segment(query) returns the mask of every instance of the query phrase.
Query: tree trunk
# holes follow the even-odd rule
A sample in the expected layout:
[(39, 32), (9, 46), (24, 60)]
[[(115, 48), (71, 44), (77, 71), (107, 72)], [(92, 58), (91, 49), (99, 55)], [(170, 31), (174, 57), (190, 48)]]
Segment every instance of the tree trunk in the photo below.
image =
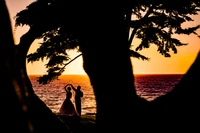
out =
[(33, 30), (35, 28), (30, 28), (29, 31), (20, 38), (20, 43), (17, 45), (15, 45), (16, 49), (15, 50), (15, 61), (16, 61), (15, 63), (16, 67), (19, 71), (20, 73), (19, 77), (23, 77), (21, 78), (25, 81), (22, 82), (22, 86), (26, 86), (28, 87), (23, 89), (24, 93), (26, 93), (32, 96), (34, 93), (32, 87), (32, 85), (27, 73), (26, 68), (26, 57), (29, 49), (34, 40), (38, 37), (37, 32)]
[(134, 80), (131, 62), (130, 59), (129, 50), (126, 27), (124, 21), (124, 12), (119, 8), (110, 6), (108, 7), (104, 5), (103, 11), (99, 9), (89, 9), (92, 10), (96, 13), (92, 18), (84, 16), (88, 23), (84, 23), (84, 26), (82, 26), (82, 34), (80, 47), (83, 55), (84, 69), (88, 75), (96, 97), (97, 107), (97, 114), (96, 118), (97, 130), (99, 132), (111, 132), (116, 129), (119, 131), (128, 132), (133, 129), (133, 123), (129, 121), (137, 121), (134, 127), (135, 129), (140, 124), (138, 114), (137, 114), (143, 105), (140, 101), (140, 108), (138, 103), (141, 99), (136, 95), (134, 84)]
[(7, 8), (4, 1), (0, 1), (0, 15), (1, 19), (0, 24), (2, 26), (0, 32), (1, 32), (0, 41), (1, 42), (0, 49), (1, 50), (0, 55), (1, 67), (2, 73), (1, 86), (5, 88), (1, 88), (2, 97), (1, 101), (1, 105), (3, 108), (1, 114), (1, 121), (2, 125), (1, 128), (2, 132), (13, 132), (13, 130), (16, 132), (26, 133), (27, 132), (31, 132), (31, 127), (27, 124), (33, 124), (28, 120), (30, 119), (26, 116), (27, 114), (26, 107), (27, 109), (27, 104), (20, 90), (20, 88), (17, 77), (17, 73), (15, 70), (13, 56), (14, 58), (14, 43), (12, 33), (10, 20)]
[[(200, 79), (200, 52), (199, 52), (196, 59), (187, 72), (182, 78), (180, 82), (176, 85), (172, 91), (167, 94), (156, 99), (151, 103), (152, 107), (152, 115), (155, 121), (157, 121), (156, 124), (161, 128), (165, 128), (167, 124), (169, 126), (167, 129), (169, 132), (174, 131), (172, 132), (179, 131), (198, 132), (199, 130), (199, 125), (198, 120), (200, 119), (200, 115), (199, 114), (200, 110), (198, 106), (199, 104), (199, 95), (200, 83), (199, 85)], [(165, 114), (167, 115), (162, 115)]]
[[(25, 38), (26, 44), (22, 41), (21, 45), (17, 46), (17, 52), (16, 54), (13, 38), (10, 21), (8, 12), (4, 1), (0, 1), (0, 16), (2, 21), (0, 21), (0, 25), (3, 25), (0, 31), (2, 35), (0, 39), (1, 44), (0, 47), (1, 53), (0, 51), (0, 56), (2, 75), (3, 79), (1, 81), (1, 85), (4, 87), (1, 92), (4, 95), (1, 100), (1, 105), (3, 108), (1, 114), (2, 132), (15, 132), (28, 133), (53, 132), (68, 133), (70, 131), (66, 125), (58, 119), (56, 115), (52, 113), (52, 112), (34, 93), (30, 81), (26, 72), (26, 55), (31, 44), (33, 40), (30, 39), (29, 36)], [(9, 98), (7, 99), (4, 98)]]

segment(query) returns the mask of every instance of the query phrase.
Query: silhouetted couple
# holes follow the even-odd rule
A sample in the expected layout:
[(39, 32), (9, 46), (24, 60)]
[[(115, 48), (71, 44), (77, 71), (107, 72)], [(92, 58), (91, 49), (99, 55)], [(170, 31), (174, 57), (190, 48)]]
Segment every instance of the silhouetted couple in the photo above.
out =
[[(70, 116), (81, 116), (81, 99), (83, 96), (83, 92), (81, 90), (81, 86), (78, 86), (77, 89), (71, 84), (67, 84), (64, 88), (66, 92), (66, 98), (63, 103), (59, 111), (61, 113), (59, 114)], [(74, 106), (71, 100), (72, 96), (71, 88), (72, 89), (75, 91), (75, 103), (76, 109)]]

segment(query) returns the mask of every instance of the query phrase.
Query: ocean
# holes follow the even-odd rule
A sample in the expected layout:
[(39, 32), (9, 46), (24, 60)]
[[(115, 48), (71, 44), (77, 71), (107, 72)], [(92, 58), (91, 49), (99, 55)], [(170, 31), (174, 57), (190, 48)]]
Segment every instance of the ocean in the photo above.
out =
[[(66, 95), (65, 94), (64, 86), (67, 84), (73, 84), (76, 88), (79, 84), (84, 94), (84, 96), (82, 99), (82, 114), (95, 113), (96, 113), (96, 107), (95, 98), (91, 84), (87, 75), (64, 75), (60, 76), (58, 80), (55, 80), (50, 83), (46, 85), (42, 85), (37, 82), (37, 77), (39, 77), (39, 75), (29, 75), (29, 77), (32, 83), (33, 87), (33, 89), (40, 99), (45, 102), (48, 107), (55, 113), (58, 113), (60, 107), (64, 100)], [(149, 101), (153, 100), (157, 97), (164, 95), (168, 92), (172, 90), (176, 84), (180, 81), (182, 75), (177, 74), (165, 75), (141, 75), (137, 74), (136, 76), (135, 74), (135, 85), (137, 93), (139, 96), (144, 98)], [(72, 97), (72, 101), (74, 104), (74, 100)]]

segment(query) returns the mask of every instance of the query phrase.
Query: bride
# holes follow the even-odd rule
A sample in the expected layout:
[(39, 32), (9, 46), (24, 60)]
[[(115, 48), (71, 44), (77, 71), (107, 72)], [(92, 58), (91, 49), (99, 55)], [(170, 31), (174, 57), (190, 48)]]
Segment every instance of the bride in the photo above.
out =
[(70, 116), (78, 116), (78, 114), (76, 110), (74, 105), (73, 104), (71, 100), (72, 96), (71, 87), (70, 88), (67, 84), (64, 88), (66, 92), (66, 98), (63, 103), (59, 111), (60, 116), (61, 115)]

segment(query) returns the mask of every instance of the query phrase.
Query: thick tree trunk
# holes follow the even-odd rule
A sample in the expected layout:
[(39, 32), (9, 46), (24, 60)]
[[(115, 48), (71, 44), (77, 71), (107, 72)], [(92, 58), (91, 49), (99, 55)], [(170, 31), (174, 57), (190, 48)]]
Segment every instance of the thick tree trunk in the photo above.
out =
[(164, 128), (168, 125), (167, 129), (169, 132), (173, 131), (179, 131), (198, 132), (199, 130), (199, 124), (198, 122), (200, 118), (200, 113), (199, 115), (200, 110), (198, 104), (199, 106), (199, 102), (200, 76), (200, 52), (199, 52), (196, 59), (187, 72), (182, 78), (181, 80), (175, 87), (172, 91), (167, 94), (163, 96), (158, 98), (151, 103), (152, 105), (152, 115), (156, 123), (159, 127)]
[(23, 94), (21, 93), (20, 88), (17, 77), (17, 73), (15, 70), (13, 56), (14, 58), (14, 43), (12, 33), (10, 20), (8, 12), (4, 1), (0, 1), (0, 19), (1, 17), (0, 25), (2, 26), (0, 32), (1, 32), (0, 41), (1, 43), (0, 48), (1, 52), (0, 53), (1, 69), (2, 71), (1, 76), (4, 77), (0, 80), (1, 82), (1, 86), (3, 87), (1, 90), (2, 97), (1, 98), (1, 105), (3, 108), (1, 114), (1, 124), (2, 122), (1, 128), (2, 132), (14, 132), (12, 131), (25, 133), (26, 132), (31, 132), (31, 128), (30, 127), (32, 123), (30, 122), (28, 117), (27, 116), (27, 112), (26, 107), (27, 109), (27, 103), (24, 98)]
[(70, 131), (66, 125), (58, 119), (56, 115), (52, 113), (52, 111), (33, 93), (32, 87), (28, 78), (25, 65), (26, 59), (26, 54), (28, 51), (29, 47), (33, 40), (29, 40), (26, 42), (30, 45), (20, 45), (17, 47), (21, 46), (16, 53), (12, 33), (10, 21), (8, 12), (4, 1), (0, 1), (0, 19), (1, 17), (0, 25), (3, 25), (0, 31), (2, 35), (0, 39), (1, 44), (0, 47), (1, 52), (0, 53), (0, 57), (2, 74), (1, 85), (5, 88), (2, 88), (1, 92), (4, 96), (1, 97), (1, 105), (3, 108), (1, 114), (2, 132), (15, 132), (28, 133), (55, 132), (66, 133)]
[[(141, 109), (138, 104), (140, 100), (136, 94), (134, 84), (134, 80), (131, 62), (130, 59), (129, 50), (126, 27), (125, 27), (123, 10), (119, 8), (114, 7), (110, 6), (108, 7), (104, 6), (103, 11), (99, 9), (93, 9), (96, 15), (91, 18), (85, 18), (89, 23), (84, 23), (83, 33), (81, 39), (82, 45), (81, 43), (80, 47), (82, 51), (84, 64), (84, 68), (90, 79), (91, 84), (93, 87), (96, 98), (97, 106), (97, 114), (96, 118), (97, 130), (99, 132), (111, 132), (116, 129), (119, 131), (128, 132), (134, 128), (139, 128), (136, 126), (140, 123), (137, 118), (138, 116), (137, 112)], [(139, 122), (135, 124), (129, 121), (136, 121)], [(143, 104), (140, 105), (143, 107)]]
[(38, 37), (37, 32), (37, 31), (32, 30), (35, 28), (30, 28), (29, 31), (20, 38), (20, 42), (19, 44), (15, 46), (15, 65), (17, 66), (15, 66), (19, 71), (20, 72), (19, 79), (21, 76), (23, 80), (22, 85), (22, 86), (26, 86), (28, 87), (23, 89), (24, 93), (26, 93), (32, 96), (33, 94), (34, 96), (33, 88), (32, 90), (32, 85), (29, 79), (26, 69), (26, 57), (29, 49), (34, 40)]

